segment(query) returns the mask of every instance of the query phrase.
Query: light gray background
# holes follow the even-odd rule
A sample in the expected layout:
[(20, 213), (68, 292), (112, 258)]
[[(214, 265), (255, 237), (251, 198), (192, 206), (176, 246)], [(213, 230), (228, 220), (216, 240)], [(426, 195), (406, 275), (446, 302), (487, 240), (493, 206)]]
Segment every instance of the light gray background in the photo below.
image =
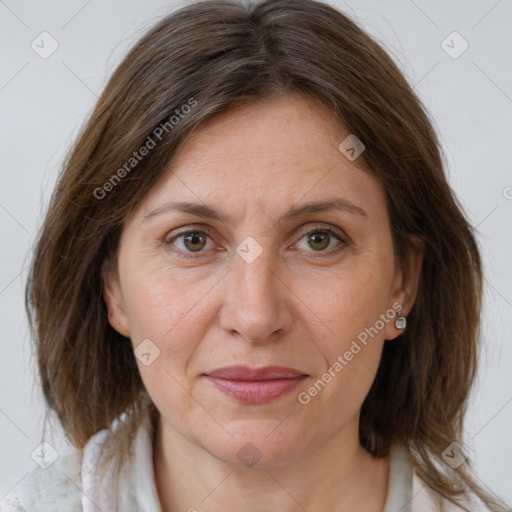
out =
[[(512, 0), (433, 1), (419, 0), (330, 1), (355, 18), (392, 53), (431, 113), (441, 137), (447, 159), (449, 179), (477, 231), (483, 250), (486, 273), (484, 328), (485, 348), (478, 385), (469, 411), (467, 429), (470, 453), (477, 474), (485, 483), (512, 504), (511, 468), (512, 452), (512, 268), (511, 222), (512, 218), (512, 58)], [(0, 0), (0, 71), (1, 141), (0, 234), (1, 238), (0, 307), (2, 333), (0, 364), (0, 500), (35, 464), (30, 454), (42, 440), (42, 406), (24, 310), (23, 295), (30, 248), (49, 198), (65, 150), (73, 140), (107, 80), (126, 51), (151, 24), (179, 4), (173, 1), (111, 0), (59, 0), (40, 2), (33, 0)], [(60, 46), (48, 59), (42, 59), (30, 46), (43, 30), (49, 32)], [(455, 60), (446, 53), (440, 43), (455, 30), (469, 43), (469, 48)], [(452, 38), (445, 43), (459, 51), (461, 42)]]

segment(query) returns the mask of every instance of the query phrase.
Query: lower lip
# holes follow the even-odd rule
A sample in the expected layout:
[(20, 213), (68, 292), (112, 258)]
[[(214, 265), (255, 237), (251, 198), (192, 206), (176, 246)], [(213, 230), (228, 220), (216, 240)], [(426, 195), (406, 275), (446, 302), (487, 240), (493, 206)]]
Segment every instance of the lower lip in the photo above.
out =
[(267, 403), (275, 400), (289, 392), (298, 386), (306, 377), (302, 376), (288, 379), (278, 379), (262, 381), (236, 381), (213, 377), (206, 375), (207, 379), (219, 390), (228, 396), (246, 404), (258, 404)]

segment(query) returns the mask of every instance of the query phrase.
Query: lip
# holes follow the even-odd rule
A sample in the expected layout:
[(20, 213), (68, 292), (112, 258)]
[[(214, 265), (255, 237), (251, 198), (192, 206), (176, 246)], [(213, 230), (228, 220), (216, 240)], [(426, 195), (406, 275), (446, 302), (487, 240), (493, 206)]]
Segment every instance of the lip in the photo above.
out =
[(252, 368), (245, 366), (231, 366), (217, 369), (204, 374), (205, 378), (211, 382), (217, 389), (229, 397), (246, 404), (259, 404), (271, 402), (286, 394), (299, 385), (308, 376), (299, 370), (280, 366), (270, 366), (258, 368)]

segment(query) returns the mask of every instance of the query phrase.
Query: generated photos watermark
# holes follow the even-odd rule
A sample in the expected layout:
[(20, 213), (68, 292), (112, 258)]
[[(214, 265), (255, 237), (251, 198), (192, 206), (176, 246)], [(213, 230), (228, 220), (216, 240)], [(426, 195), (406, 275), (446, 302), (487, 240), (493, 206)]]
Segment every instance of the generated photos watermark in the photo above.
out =
[(167, 121), (163, 122), (153, 130), (152, 134), (148, 136), (143, 145), (138, 148), (126, 161), (101, 187), (97, 187), (94, 191), (94, 197), (99, 200), (104, 199), (121, 181), (124, 178), (153, 150), (166, 134), (170, 133), (180, 122), (180, 120), (186, 117), (198, 103), (192, 96), (188, 101), (170, 115)]
[(381, 314), (378, 320), (371, 326), (366, 328), (357, 335), (357, 340), (353, 340), (351, 346), (343, 354), (338, 356), (335, 362), (306, 390), (299, 393), (297, 397), (300, 404), (306, 405), (324, 389), (326, 385), (332, 381), (349, 363), (367, 345), (369, 337), (373, 339), (390, 321), (394, 321), (396, 315), (401, 309), (400, 303), (396, 302), (385, 313)]

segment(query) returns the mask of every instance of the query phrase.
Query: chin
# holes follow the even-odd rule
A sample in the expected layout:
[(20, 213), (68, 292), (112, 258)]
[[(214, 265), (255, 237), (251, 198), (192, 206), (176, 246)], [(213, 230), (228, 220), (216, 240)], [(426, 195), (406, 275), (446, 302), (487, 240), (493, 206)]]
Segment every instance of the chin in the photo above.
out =
[(304, 436), (297, 433), (278, 429), (279, 424), (283, 424), (283, 420), (274, 420), (237, 421), (236, 426), (228, 424), (224, 427), (230, 434), (223, 431), (215, 436), (210, 435), (205, 438), (198, 440), (198, 444), (213, 456), (222, 461), (233, 466), (260, 469), (268, 469), (286, 465), (294, 461), (307, 447), (307, 441)]

